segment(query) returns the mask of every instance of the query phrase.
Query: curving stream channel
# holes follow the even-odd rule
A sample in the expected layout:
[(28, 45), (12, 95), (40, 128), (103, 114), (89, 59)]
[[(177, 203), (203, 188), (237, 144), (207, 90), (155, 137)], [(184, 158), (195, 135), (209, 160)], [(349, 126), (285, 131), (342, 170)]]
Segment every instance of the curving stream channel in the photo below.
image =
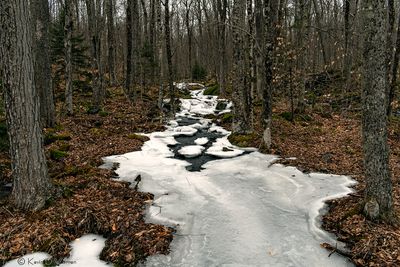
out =
[[(150, 140), (145, 143), (141, 151), (134, 152), (119, 156), (113, 156), (106, 159), (108, 163), (117, 162), (121, 164), (117, 172), (122, 180), (133, 182), (139, 173), (143, 179), (139, 190), (155, 193), (154, 203), (148, 210), (147, 220), (175, 227), (177, 232), (172, 242), (170, 254), (150, 257), (144, 265), (149, 266), (320, 266), (352, 266), (346, 259), (336, 255), (328, 256), (328, 252), (319, 246), (324, 242), (337, 243), (336, 238), (320, 229), (320, 215), (324, 210), (324, 200), (345, 195), (352, 191), (347, 187), (353, 183), (348, 177), (325, 174), (305, 174), (293, 167), (287, 167), (274, 163), (276, 156), (262, 154), (251, 148), (245, 149), (233, 146), (227, 139), (229, 132), (204, 118), (205, 115), (229, 112), (230, 103), (227, 110), (217, 111), (217, 97), (203, 95), (203, 90), (194, 90), (191, 99), (182, 99), (182, 107), (175, 119), (169, 122), (166, 131), (148, 134)], [(178, 88), (183, 88), (186, 84), (177, 84)]]
[[(325, 266), (352, 266), (347, 259), (334, 254), (329, 257), (329, 253), (319, 245), (324, 242), (338, 244), (334, 236), (320, 229), (320, 216), (324, 211), (324, 201), (346, 195), (352, 191), (347, 187), (354, 183), (349, 177), (326, 174), (305, 174), (294, 168), (276, 164), (277, 156), (262, 154), (251, 148), (244, 149), (233, 146), (227, 139), (229, 132), (203, 117), (208, 114), (217, 114), (229, 112), (230, 104), (222, 111), (216, 111), (218, 101), (216, 97), (203, 95), (203, 90), (191, 91), (192, 99), (182, 99), (182, 107), (174, 120), (169, 121), (165, 132), (156, 132), (146, 135), (151, 139), (143, 144), (142, 150), (121, 155), (112, 156), (104, 159), (108, 167), (116, 162), (121, 165), (117, 171), (120, 179), (135, 184), (135, 179), (140, 173), (141, 179), (139, 190), (153, 193), (156, 197), (147, 212), (147, 221), (174, 227), (177, 231), (171, 244), (171, 251), (169, 255), (150, 256), (144, 266), (183, 266), (187, 267), (236, 266)], [(104, 266), (105, 263), (95, 259), (92, 252), (86, 254), (91, 255), (92, 259), (85, 259), (84, 254), (77, 259), (73, 249), (71, 258), (79, 265), (86, 260), (92, 261), (90, 266)], [(90, 237), (85, 245), (88, 251), (91, 247), (90, 240), (96, 240)], [(177, 84), (177, 88), (184, 88), (187, 84)], [(101, 244), (95, 246), (99, 254), (101, 250)], [(97, 242), (104, 243), (104, 238)]]

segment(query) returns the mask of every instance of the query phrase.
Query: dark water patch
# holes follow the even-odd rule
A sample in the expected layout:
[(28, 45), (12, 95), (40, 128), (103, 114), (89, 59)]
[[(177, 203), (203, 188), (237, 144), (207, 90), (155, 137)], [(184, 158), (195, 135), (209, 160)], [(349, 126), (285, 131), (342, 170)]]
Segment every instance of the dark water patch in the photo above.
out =
[(179, 117), (179, 120), (177, 121), (179, 126), (189, 126), (194, 124), (199, 123), (200, 119), (201, 118), (196, 119), (196, 118), (183, 117)]
[[(192, 164), (185, 168), (189, 171), (201, 171), (204, 164), (210, 161), (219, 159), (220, 158), (210, 155), (206, 154), (205, 151), (219, 138), (223, 137), (223, 135), (219, 133), (215, 132), (208, 132), (207, 129), (201, 129), (193, 136), (178, 136), (174, 139), (179, 143), (175, 145), (170, 146), (174, 154), (173, 158), (184, 160)], [(183, 147), (192, 145), (196, 145), (194, 141), (199, 138), (202, 138), (205, 137), (209, 140), (205, 145), (201, 145), (205, 148), (201, 155), (191, 158), (187, 158), (177, 152)]]

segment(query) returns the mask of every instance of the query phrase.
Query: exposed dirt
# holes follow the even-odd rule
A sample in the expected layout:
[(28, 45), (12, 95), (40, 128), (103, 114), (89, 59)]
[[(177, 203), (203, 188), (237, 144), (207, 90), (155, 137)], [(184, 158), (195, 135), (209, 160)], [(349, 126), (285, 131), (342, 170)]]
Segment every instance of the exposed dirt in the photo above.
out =
[[(102, 259), (124, 266), (136, 263), (153, 254), (160, 253), (167, 253), (174, 229), (144, 222), (144, 209), (152, 203), (153, 196), (149, 193), (138, 192), (128, 186), (129, 184), (116, 181), (110, 178), (116, 174), (111, 170), (98, 169), (102, 157), (110, 155), (124, 153), (140, 149), (145, 139), (132, 133), (153, 131), (162, 129), (159, 119), (152, 121), (147, 118), (158, 118), (157, 108), (148, 102), (138, 101), (133, 105), (129, 103), (120, 88), (112, 88), (104, 106), (104, 110), (94, 116), (86, 113), (91, 97), (83, 95), (76, 97), (75, 115), (70, 117), (64, 116), (58, 118), (59, 125), (54, 129), (46, 129), (46, 153), (49, 159), (49, 170), (54, 188), (53, 196), (44, 209), (36, 213), (27, 213), (14, 209), (8, 198), (1, 199), (0, 218), (0, 263), (37, 251), (47, 252), (57, 258), (66, 257), (70, 251), (69, 242), (87, 233), (101, 234), (107, 238), (106, 246), (101, 255)], [(3, 181), (10, 181), (10, 171), (4, 171)], [(59, 114), (63, 114), (62, 107), (58, 106)], [(7, 154), (0, 157), (7, 159)]]

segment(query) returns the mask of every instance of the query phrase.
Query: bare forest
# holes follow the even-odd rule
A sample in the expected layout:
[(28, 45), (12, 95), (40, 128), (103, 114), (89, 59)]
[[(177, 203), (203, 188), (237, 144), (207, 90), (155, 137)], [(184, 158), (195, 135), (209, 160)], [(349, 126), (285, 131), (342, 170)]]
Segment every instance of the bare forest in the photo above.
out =
[(35, 264), (39, 266), (104, 266), (108, 263), (121, 266), (400, 266), (400, 119), (399, 84), (400, 38), (400, 1), (393, 0), (23, 0), (0, 0), (0, 265), (21, 266)]

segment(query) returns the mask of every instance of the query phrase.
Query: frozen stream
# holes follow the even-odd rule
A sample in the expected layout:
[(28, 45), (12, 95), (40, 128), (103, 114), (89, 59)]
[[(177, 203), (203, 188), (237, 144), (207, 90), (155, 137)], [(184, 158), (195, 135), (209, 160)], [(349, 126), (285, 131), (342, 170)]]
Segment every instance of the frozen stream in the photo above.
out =
[(148, 211), (147, 221), (168, 225), (176, 228), (177, 232), (171, 245), (171, 254), (149, 257), (145, 266), (282, 266), (352, 266), (346, 259), (335, 255), (328, 257), (328, 252), (319, 246), (322, 242), (337, 243), (334, 237), (320, 229), (319, 213), (323, 211), (324, 200), (345, 195), (351, 191), (348, 187), (352, 182), (348, 177), (323, 174), (304, 174), (293, 167), (286, 167), (273, 163), (277, 158), (271, 155), (265, 155), (250, 149), (241, 149), (230, 144), (227, 138), (228, 132), (202, 117), (207, 114), (219, 113), (215, 110), (217, 103), (216, 97), (204, 96), (202, 90), (192, 91), (193, 99), (182, 99), (182, 111), (176, 115), (176, 119), (169, 122), (167, 131), (148, 134), (150, 140), (145, 143), (141, 151), (106, 158), (107, 163), (116, 162), (121, 164), (117, 172), (122, 180), (133, 182), (137, 175), (142, 175), (140, 190), (155, 193), (155, 201)]
[[(174, 266), (197, 267), (230, 266), (305, 266), (309, 267), (352, 266), (346, 259), (335, 254), (328, 257), (329, 253), (319, 245), (325, 241), (335, 245), (337, 242), (333, 236), (321, 230), (319, 216), (324, 210), (324, 200), (343, 196), (352, 191), (347, 187), (354, 182), (347, 177), (325, 174), (304, 174), (295, 168), (272, 163), (278, 158), (272, 155), (264, 155), (250, 148), (246, 149), (235, 147), (227, 139), (229, 132), (215, 125), (209, 120), (202, 118), (208, 114), (229, 112), (230, 104), (223, 110), (217, 111), (217, 97), (203, 96), (203, 90), (192, 91), (193, 99), (182, 99), (182, 111), (169, 123), (166, 131), (148, 134), (150, 140), (145, 143), (140, 151), (105, 158), (106, 166), (117, 162), (121, 164), (117, 172), (121, 179), (135, 184), (135, 179), (140, 173), (141, 179), (139, 190), (155, 194), (154, 203), (148, 208), (147, 221), (174, 227), (177, 231), (171, 244), (171, 254), (149, 257), (144, 266), (158, 266), (163, 267)], [(104, 238), (97, 236), (87, 235), (72, 243), (73, 249), (71, 257), (67, 259), (63, 266), (73, 263), (77, 266), (110, 266), (99, 260), (98, 256), (104, 245)], [(51, 257), (43, 252), (24, 256), (24, 263), (34, 258), (39, 266), (42, 259)], [(21, 265), (17, 259), (8, 263), (8, 267)]]

